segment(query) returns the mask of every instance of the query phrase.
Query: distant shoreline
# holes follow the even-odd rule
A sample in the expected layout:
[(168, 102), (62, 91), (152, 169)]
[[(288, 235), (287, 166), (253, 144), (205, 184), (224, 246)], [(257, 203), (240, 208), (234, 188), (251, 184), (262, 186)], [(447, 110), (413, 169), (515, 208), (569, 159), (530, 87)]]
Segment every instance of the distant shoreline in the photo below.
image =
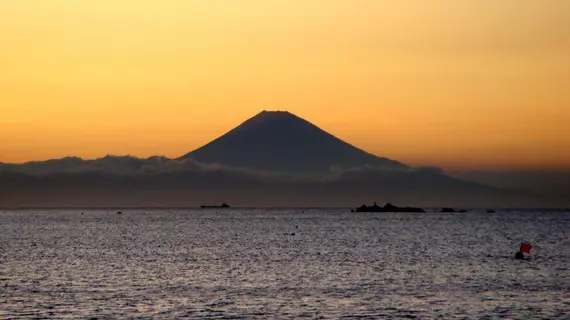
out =
[[(95, 206), (0, 206), (0, 210), (81, 210), (114, 210), (118, 209), (127, 210), (140, 210), (144, 209), (153, 210), (188, 210), (211, 211), (219, 208), (201, 208), (199, 206), (103, 206), (99, 207)], [(300, 207), (294, 206), (290, 207), (276, 206), (251, 206), (237, 207), (233, 206), (229, 208), (224, 208), (224, 211), (249, 210), (324, 210), (328, 209), (341, 210), (347, 210), (350, 214), (350, 210), (356, 208), (347, 206), (339, 207), (316, 206), (308, 207)], [(481, 211), (482, 213), (489, 208), (502, 211), (570, 211), (570, 208), (564, 207), (546, 207), (548, 208), (532, 207), (521, 208), (513, 207), (478, 207), (474, 208), (456, 207), (466, 210), (470, 213)], [(429, 213), (440, 213), (441, 207), (421, 207)], [(362, 214), (367, 212), (353, 212), (353, 214)], [(376, 214), (389, 213), (391, 212), (376, 212)]]

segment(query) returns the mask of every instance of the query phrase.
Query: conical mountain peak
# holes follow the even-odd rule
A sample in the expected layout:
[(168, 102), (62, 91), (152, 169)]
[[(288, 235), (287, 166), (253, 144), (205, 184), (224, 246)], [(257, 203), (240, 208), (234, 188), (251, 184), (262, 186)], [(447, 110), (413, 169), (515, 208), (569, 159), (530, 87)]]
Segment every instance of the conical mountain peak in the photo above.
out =
[(254, 116), (244, 122), (244, 124), (248, 124), (264, 122), (279, 121), (283, 121), (286, 119), (299, 119), (298, 117), (287, 111), (271, 111), (263, 110)]
[(259, 113), (255, 116), (275, 117), (276, 116), (294, 116), (293, 114), (287, 111), (277, 110), (264, 110)]
[(200, 148), (187, 154), (181, 158), (190, 158), (200, 162), (221, 164), (229, 166), (268, 171), (298, 173), (318, 173), (327, 172), (332, 167), (352, 167), (365, 165), (395, 167), (401, 168), (406, 166), (398, 162), (372, 155), (349, 144), (328, 133), (309, 122), (287, 111), (262, 111), (222, 136)]

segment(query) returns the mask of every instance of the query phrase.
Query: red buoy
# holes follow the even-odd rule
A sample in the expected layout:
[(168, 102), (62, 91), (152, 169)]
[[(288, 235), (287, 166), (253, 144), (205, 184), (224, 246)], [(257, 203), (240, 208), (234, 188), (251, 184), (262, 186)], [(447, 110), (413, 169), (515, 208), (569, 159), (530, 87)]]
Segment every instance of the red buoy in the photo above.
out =
[(529, 254), (532, 248), (532, 245), (528, 243), (522, 241), (519, 252), (520, 251), (522, 253)]

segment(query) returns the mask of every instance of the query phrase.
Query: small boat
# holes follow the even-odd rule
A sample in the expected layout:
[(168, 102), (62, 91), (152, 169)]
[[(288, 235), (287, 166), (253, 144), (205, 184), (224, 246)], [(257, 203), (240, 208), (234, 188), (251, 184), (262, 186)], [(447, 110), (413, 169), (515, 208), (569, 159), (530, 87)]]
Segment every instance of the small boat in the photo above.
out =
[(201, 205), (201, 208), (205, 209), (218, 208), (218, 209), (221, 208), (230, 208), (230, 206), (226, 203), (225, 202), (221, 205)]

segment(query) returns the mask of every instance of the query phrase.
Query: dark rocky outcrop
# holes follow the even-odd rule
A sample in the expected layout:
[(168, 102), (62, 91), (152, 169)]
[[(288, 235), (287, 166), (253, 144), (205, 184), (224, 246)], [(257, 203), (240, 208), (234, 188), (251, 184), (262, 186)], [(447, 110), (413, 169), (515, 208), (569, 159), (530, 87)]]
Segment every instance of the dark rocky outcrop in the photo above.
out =
[(353, 212), (414, 212), (421, 213), (425, 212), (423, 209), (414, 207), (398, 207), (388, 203), (383, 207), (378, 206), (375, 202), (372, 206), (369, 206), (363, 205), (353, 210), (350, 211)]

